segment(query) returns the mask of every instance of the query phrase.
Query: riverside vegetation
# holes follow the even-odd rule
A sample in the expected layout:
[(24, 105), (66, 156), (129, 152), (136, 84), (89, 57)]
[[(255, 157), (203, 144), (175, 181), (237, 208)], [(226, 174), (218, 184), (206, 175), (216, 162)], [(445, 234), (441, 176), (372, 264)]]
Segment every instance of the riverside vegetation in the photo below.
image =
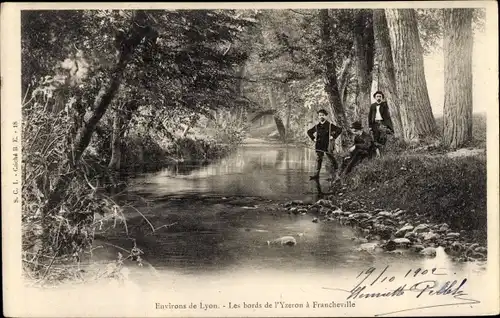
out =
[[(91, 263), (95, 233), (104, 224), (119, 225), (124, 236), (129, 236), (124, 204), (116, 196), (127, 187), (126, 176), (137, 172), (156, 171), (171, 164), (208, 162), (226, 155), (243, 141), (252, 121), (247, 115), (260, 112), (272, 114), (280, 141), (302, 142), (315, 110), (322, 108), (331, 110), (334, 122), (345, 129), (338, 146), (342, 149), (350, 138), (347, 125), (355, 120), (365, 120), (373, 85), (385, 91), (395, 121), (396, 139), (389, 142), (385, 156), (363, 164), (353, 171), (351, 180), (328, 200), (309, 205), (297, 203), (285, 205), (288, 212), (321, 215), (321, 221), (336, 220), (358, 226), (368, 239), (379, 239), (384, 248), (391, 250), (397, 245), (442, 245), (462, 259), (485, 259), (486, 223), (486, 160), (484, 155), (450, 157), (450, 151), (465, 147), (485, 148), (485, 125), (472, 120), (472, 34), (480, 31), (484, 22), (484, 11), (468, 9), (440, 10), (359, 9), (339, 10), (314, 10), (102, 10), (22, 11), (22, 171), (22, 245), (24, 274), (34, 283), (56, 283), (60, 281), (115, 277), (126, 262), (143, 263), (143, 253), (138, 245), (129, 250), (118, 247), (118, 258), (102, 273), (93, 272), (83, 265)], [(446, 60), (444, 118), (438, 120), (432, 115), (423, 66), (423, 53), (440, 49)], [(415, 82), (404, 82), (401, 73), (411, 74)], [(140, 212), (136, 211), (148, 227), (155, 228)], [(407, 68), (408, 60), (418, 61), (416, 67)], [(457, 42), (456, 31), (466, 40)], [(452, 52), (465, 52), (459, 58)], [(442, 38), (445, 44), (442, 49), (438, 44)], [(459, 65), (465, 74), (456, 73)], [(449, 128), (457, 126), (458, 134)]]
[(436, 256), (436, 247), (443, 247), (445, 252), (457, 261), (483, 261), (487, 259), (487, 218), (486, 175), (486, 116), (478, 113), (474, 118), (473, 135), (466, 148), (451, 152), (437, 143), (416, 147), (409, 147), (395, 140), (389, 141), (384, 156), (363, 163), (353, 171), (352, 175), (344, 185), (335, 187), (335, 193), (315, 203), (307, 204), (301, 201), (292, 201), (282, 204), (283, 212), (291, 214), (310, 214), (313, 218), (313, 222), (338, 222), (355, 227), (359, 235), (360, 248), (367, 251), (412, 252), (431, 257)]

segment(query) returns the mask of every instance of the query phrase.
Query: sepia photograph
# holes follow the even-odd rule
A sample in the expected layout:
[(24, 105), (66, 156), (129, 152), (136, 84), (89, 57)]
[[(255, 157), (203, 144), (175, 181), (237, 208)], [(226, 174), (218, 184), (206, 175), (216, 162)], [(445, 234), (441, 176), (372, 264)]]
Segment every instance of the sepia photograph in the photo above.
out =
[(46, 317), (322, 316), (441, 316), (498, 314), (500, 310), (498, 270), (498, 38), (497, 3), (492, 1), (428, 2), (306, 3), (247, 3), (52, 4), (2, 3), (2, 197), (3, 259), (5, 316)]

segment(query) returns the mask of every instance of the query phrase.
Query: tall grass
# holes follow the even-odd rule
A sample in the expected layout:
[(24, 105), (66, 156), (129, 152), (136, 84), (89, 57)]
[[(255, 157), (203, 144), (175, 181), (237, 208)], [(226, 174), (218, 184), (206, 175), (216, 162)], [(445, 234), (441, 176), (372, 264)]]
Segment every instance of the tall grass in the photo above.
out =
[[(124, 210), (108, 189), (116, 186), (117, 177), (115, 172), (108, 171), (107, 165), (111, 157), (110, 144), (111, 129), (103, 123), (78, 163), (73, 164), (71, 150), (77, 131), (82, 124), (84, 112), (71, 105), (57, 111), (52, 111), (55, 101), (51, 94), (40, 90), (34, 92), (31, 98), (22, 105), (23, 124), (22, 129), (23, 152), (22, 157), (22, 257), (24, 273), (37, 282), (52, 282), (80, 277), (80, 266), (83, 260), (91, 258), (96, 229), (101, 227), (104, 222), (110, 221), (113, 226), (120, 226), (124, 236), (129, 236)], [(149, 166), (146, 170), (159, 169), (175, 160), (207, 160), (220, 157), (228, 153), (240, 139), (230, 128), (225, 129), (219, 139), (228, 136), (223, 142), (214, 138), (181, 138), (173, 141), (170, 147), (162, 147), (152, 134), (139, 134), (132, 132), (122, 139), (122, 155), (121, 168), (126, 171)], [(44, 211), (44, 207), (53, 190), (56, 180), (63, 175), (69, 175), (71, 180), (52, 211)], [(126, 259), (130, 257), (139, 262), (142, 260), (133, 248), (126, 256), (118, 255), (114, 264), (119, 266)], [(144, 217), (140, 211), (136, 212)]]
[(453, 228), (467, 231), (478, 239), (486, 241), (487, 223), (486, 196), (486, 159), (484, 155), (469, 157), (450, 158), (444, 155), (403, 155), (387, 156), (362, 163), (352, 171), (351, 180), (346, 184), (345, 197), (364, 203), (374, 208), (380, 208), (393, 209), (398, 208), (407, 210), (410, 216), (418, 216), (424, 223), (427, 218), (432, 222), (446, 222)]

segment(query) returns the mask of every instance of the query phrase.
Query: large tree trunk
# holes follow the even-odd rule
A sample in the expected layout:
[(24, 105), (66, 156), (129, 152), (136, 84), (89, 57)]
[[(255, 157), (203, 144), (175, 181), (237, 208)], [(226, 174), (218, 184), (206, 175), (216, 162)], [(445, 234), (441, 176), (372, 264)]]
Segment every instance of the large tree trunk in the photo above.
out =
[(368, 114), (371, 103), (371, 91), (374, 49), (373, 24), (371, 10), (361, 9), (356, 15), (354, 34), (354, 47), (356, 59), (356, 76), (358, 81), (359, 93), (358, 117), (357, 119), (361, 121), (364, 127), (368, 127)]
[(390, 37), (395, 74), (397, 94), (398, 93), (401, 118), (403, 130), (403, 136), (406, 141), (417, 141), (426, 136), (430, 136), (434, 135), (436, 128), (435, 120), (433, 115), (428, 93), (424, 71), (423, 54), (418, 32), (416, 16), (414, 9), (386, 9), (385, 11)]
[[(278, 131), (281, 139), (284, 142), (286, 142), (286, 129), (284, 125), (282, 120), (279, 117), (277, 113), (275, 113), (273, 117)], [(267, 87), (269, 98), (271, 108), (275, 111), (277, 110), (276, 99), (276, 97), (273, 89), (271, 85), (268, 85)]]
[(377, 85), (376, 90), (380, 90), (384, 92), (385, 97), (388, 104), (391, 117), (393, 124), (396, 138), (402, 136), (402, 129), (401, 118), (399, 108), (399, 102), (396, 87), (394, 68), (389, 32), (385, 15), (385, 11), (382, 9), (376, 9), (373, 13), (373, 21), (375, 44), (375, 51), (377, 63)]
[(471, 25), (472, 17), (472, 9), (444, 9), (444, 70), (445, 81), (444, 85), (445, 93), (444, 102), (443, 145), (450, 148), (457, 148), (462, 146), (468, 141), (472, 140), (472, 61), (473, 41)]
[[(71, 181), (74, 175), (76, 168), (79, 163), (83, 153), (90, 143), (92, 135), (98, 123), (107, 110), (110, 104), (119, 88), (122, 79), (123, 73), (130, 59), (136, 48), (141, 42), (143, 38), (149, 34), (150, 29), (142, 27), (146, 22), (147, 17), (144, 11), (138, 10), (132, 22), (129, 36), (122, 44), (120, 51), (118, 55), (117, 62), (112, 71), (109, 79), (101, 88), (94, 101), (93, 108), (84, 124), (79, 130), (74, 141), (73, 146), (67, 160), (68, 161), (62, 165), (69, 166), (69, 172), (60, 175), (55, 181), (54, 186), (42, 211), (43, 218), (46, 219), (48, 214), (53, 213), (54, 209), (64, 196)], [(45, 226), (43, 230), (48, 230)]]
[(334, 47), (330, 32), (330, 19), (328, 9), (320, 9), (321, 29), (321, 37), (322, 59), (324, 72), (325, 90), (327, 94), (331, 110), (334, 123), (338, 126), (342, 128), (342, 134), (336, 141), (336, 147), (339, 151), (343, 148), (350, 136), (345, 113), (340, 94), (337, 79), (336, 65), (334, 58)]

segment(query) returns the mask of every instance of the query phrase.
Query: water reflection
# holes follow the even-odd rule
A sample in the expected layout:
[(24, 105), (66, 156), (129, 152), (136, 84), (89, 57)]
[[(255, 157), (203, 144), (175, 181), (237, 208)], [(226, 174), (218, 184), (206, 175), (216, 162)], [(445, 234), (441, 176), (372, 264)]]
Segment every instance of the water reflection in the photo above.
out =
[(308, 176), (314, 167), (315, 162), (313, 150), (292, 147), (266, 146), (240, 147), (233, 155), (203, 167), (186, 166), (182, 167), (178, 166), (165, 169), (159, 173), (150, 174), (134, 179), (135, 187), (160, 195), (168, 193), (206, 193), (226, 195), (239, 195), (258, 196), (275, 199), (312, 199), (311, 193), (318, 191), (316, 185), (308, 180)]
[[(307, 284), (316, 294), (324, 286), (342, 287), (343, 282), (351, 287), (356, 273), (372, 265), (382, 268), (389, 264), (397, 271), (406, 271), (410, 268), (426, 268), (441, 267), (462, 276), (481, 275), (476, 264), (454, 264), (442, 250), (434, 259), (427, 259), (413, 255), (405, 255), (356, 251), (355, 233), (352, 228), (340, 226), (333, 222), (312, 223), (310, 215), (294, 215), (253, 209), (254, 205), (260, 205), (262, 201), (249, 198), (253, 196), (266, 198), (315, 200), (325, 197), (331, 191), (323, 176), (319, 181), (309, 181), (309, 175), (315, 164), (314, 151), (298, 148), (253, 146), (240, 148), (231, 156), (210, 165), (196, 169), (167, 169), (159, 173), (144, 175), (136, 179), (130, 191), (148, 195), (152, 200), (148, 207), (139, 207), (155, 226), (176, 222), (175, 226), (138, 239), (138, 243), (145, 254), (145, 258), (155, 267), (168, 273), (174, 272), (186, 274), (182, 280), (187, 292), (196, 288), (206, 293), (210, 293), (210, 284), (223, 284), (225, 289), (237, 293), (241, 292), (241, 282), (249, 280), (266, 287), (273, 282), (282, 291), (285, 281), (288, 286), (296, 285), (303, 289)], [(297, 245), (292, 247), (268, 246), (266, 241), (288, 235), (297, 238)], [(201, 276), (205, 280), (205, 287), (196, 284)], [(483, 278), (476, 278), (470, 283), (479, 285)], [(189, 285), (189, 277), (193, 277), (195, 285)], [(330, 297), (331, 292), (325, 292), (325, 297)]]

